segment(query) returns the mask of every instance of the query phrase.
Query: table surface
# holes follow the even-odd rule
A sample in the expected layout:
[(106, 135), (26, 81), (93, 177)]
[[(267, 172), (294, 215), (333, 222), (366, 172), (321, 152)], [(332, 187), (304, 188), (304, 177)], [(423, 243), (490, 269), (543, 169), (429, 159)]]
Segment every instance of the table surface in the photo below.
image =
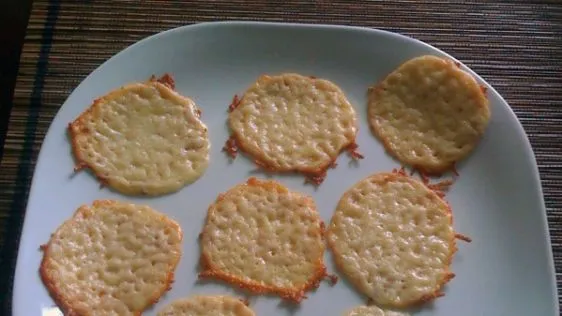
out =
[(541, 175), (557, 274), (559, 293), (562, 288), (562, 111), (562, 2), (558, 0), (548, 1), (515, 0), (465, 1), (461, 4), (451, 1), (304, 1), (300, 0), (264, 1), (251, 0), (187, 1), (176, 2), (123, 0), (119, 1), (34, 1), (29, 11), (30, 1), (6, 0), (1, 19), (4, 27), (3, 42), (0, 96), (0, 288), (1, 314), (10, 314), (13, 273), (31, 178), (39, 149), (50, 122), (67, 97), (85, 76), (110, 57), (129, 45), (145, 37), (170, 28), (205, 21), (242, 20), (339, 24), (372, 27), (401, 33), (424, 41), (455, 56), (487, 80), (508, 102), (525, 128), (534, 150)]

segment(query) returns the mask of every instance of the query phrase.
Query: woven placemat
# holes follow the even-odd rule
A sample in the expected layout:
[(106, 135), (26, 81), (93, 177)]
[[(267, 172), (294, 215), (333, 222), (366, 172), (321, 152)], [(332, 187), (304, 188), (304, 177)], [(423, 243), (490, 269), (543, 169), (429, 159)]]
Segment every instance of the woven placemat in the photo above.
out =
[[(402, 33), (429, 43), (453, 55), (478, 73), (497, 89), (512, 107), (521, 121), (532, 143), (540, 169), (558, 278), (558, 289), (562, 288), (562, 130), (562, 4), (559, 0), (547, 1), (465, 1), (461, 4), (451, 1), (422, 1), (410, 0), (386, 2), (364, 1), (245, 1), (241, 0), (172, 2), (168, 1), (65, 1), (43, 1), (34, 2), (23, 50), (10, 121), (0, 168), (0, 243), (4, 248), (0, 263), (0, 272), (5, 276), (0, 287), (4, 292), (11, 287), (16, 252), (34, 165), (41, 143), (52, 119), (69, 94), (85, 76), (107, 59), (125, 47), (149, 35), (178, 26), (206, 21), (235, 20), (273, 21), (340, 24), (373, 27)], [(11, 295), (9, 289), (3, 306), (9, 306)]]

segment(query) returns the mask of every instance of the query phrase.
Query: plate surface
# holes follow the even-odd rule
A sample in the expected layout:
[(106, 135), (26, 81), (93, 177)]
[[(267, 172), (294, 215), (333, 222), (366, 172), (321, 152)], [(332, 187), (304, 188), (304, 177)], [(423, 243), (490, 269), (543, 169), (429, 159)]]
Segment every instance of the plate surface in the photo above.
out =
[[(358, 112), (360, 127), (357, 143), (366, 158), (357, 165), (350, 164), (348, 155), (341, 155), (336, 169), (329, 170), (327, 178), (318, 189), (304, 184), (301, 176), (273, 176), (290, 188), (310, 194), (315, 198), (323, 220), (328, 223), (341, 194), (354, 183), (372, 173), (399, 167), (384, 151), (382, 146), (369, 131), (366, 118), (366, 92), (368, 87), (382, 78), (405, 60), (422, 54), (448, 55), (424, 43), (392, 33), (370, 29), (314, 25), (230, 22), (226, 23), (209, 23), (183, 27), (152, 36), (128, 48), (107, 61), (84, 80), (68, 98), (54, 120), (43, 143), (33, 179), (20, 246), (14, 286), (13, 315), (59, 315), (39, 277), (38, 269), (42, 255), (38, 248), (49, 239), (50, 234), (82, 204), (90, 204), (93, 200), (111, 198), (150, 205), (179, 221), (184, 231), (183, 255), (178, 267), (173, 287), (146, 315), (151, 315), (174, 299), (199, 293), (236, 293), (230, 287), (216, 283), (197, 284), (197, 263), (200, 255), (197, 240), (209, 205), (217, 195), (251, 176), (264, 177), (246, 157), (240, 156), (232, 164), (221, 149), (228, 136), (226, 109), (234, 94), (243, 92), (259, 75), (293, 71), (329, 79), (341, 87)], [(505, 101), (487, 84), (477, 77), (488, 89), (492, 118), (483, 140), (472, 154), (458, 166), (459, 177), (447, 196), (453, 210), (455, 230), (473, 238), (470, 244), (461, 243), (451, 269), (457, 276), (445, 289), (445, 296), (416, 311), (415, 315), (558, 315), (558, 306), (550, 241), (538, 171), (530, 145), (521, 126)], [(169, 72), (175, 77), (177, 90), (182, 94), (192, 97), (202, 110), (202, 118), (208, 126), (212, 145), (210, 165), (205, 175), (198, 181), (174, 194), (155, 198), (131, 198), (100, 187), (98, 183), (87, 171), (73, 175), (73, 161), (66, 133), (67, 124), (81, 113), (97, 97), (128, 82), (144, 80), (151, 75)], [(274, 297), (253, 297), (252, 306), (259, 315), (337, 315), (366, 300), (341, 279), (334, 287), (325, 282), (296, 308), (289, 308)], [(335, 272), (331, 254), (327, 251), (326, 260), (329, 272)]]

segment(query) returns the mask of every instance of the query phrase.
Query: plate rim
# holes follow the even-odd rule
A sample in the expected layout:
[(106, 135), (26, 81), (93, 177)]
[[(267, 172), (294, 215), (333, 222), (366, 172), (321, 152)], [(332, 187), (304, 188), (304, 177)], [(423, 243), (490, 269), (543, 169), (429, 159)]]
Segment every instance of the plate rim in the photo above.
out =
[[(106, 64), (125, 53), (149, 42), (156, 38), (171, 36), (176, 33), (193, 31), (202, 28), (237, 26), (290, 28), (304, 28), (324, 30), (345, 30), (355, 32), (376, 33), (410, 42), (414, 42), (444, 56), (460, 63), (462, 68), (473, 76), (499, 99), (507, 109), (509, 114), (516, 122), (518, 137), (524, 139), (525, 146), (525, 159), (530, 163), (533, 170), (534, 189), (540, 198), (540, 206), (541, 220), (546, 237), (548, 274), (550, 275), (550, 286), (552, 294), (553, 308), (555, 312), (560, 310), (556, 273), (552, 245), (552, 239), (548, 222), (545, 200), (539, 170), (534, 151), (528, 136), (521, 122), (510, 105), (495, 88), (474, 71), (446, 52), (434, 46), (413, 37), (399, 33), (373, 27), (329, 24), (323, 23), (276, 22), (260, 21), (228, 20), (227, 21), (198, 22), (191, 24), (183, 25), (156, 33), (143, 38), (124, 48), (104, 61), (86, 76), (81, 81), (66, 98), (49, 124), (44, 139), (50, 135), (53, 124), (61, 110), (72, 96), (88, 79), (96, 74)], [(28, 223), (27, 216), (30, 199), (36, 189), (36, 178), (37, 164), (42, 158), (44, 141), (42, 142), (34, 167), (30, 186), (26, 200), (26, 205), (23, 214), (24, 218), (18, 238), (18, 242), (15, 265), (12, 271), (13, 277), (11, 304), (12, 314), (16, 309), (18, 288), (20, 284), (18, 275), (26, 272), (21, 267), (21, 252), (23, 245), (24, 232)]]

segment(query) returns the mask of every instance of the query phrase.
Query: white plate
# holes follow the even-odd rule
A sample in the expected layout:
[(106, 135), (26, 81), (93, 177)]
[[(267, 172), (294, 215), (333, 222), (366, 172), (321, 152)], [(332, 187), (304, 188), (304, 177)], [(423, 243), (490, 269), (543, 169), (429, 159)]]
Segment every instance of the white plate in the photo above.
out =
[[(261, 74), (293, 71), (329, 79), (341, 86), (358, 111), (360, 128), (357, 142), (366, 158), (356, 167), (349, 165), (347, 155), (341, 155), (338, 168), (330, 170), (324, 183), (317, 190), (304, 184), (301, 176), (275, 177), (291, 188), (311, 194), (315, 198), (324, 221), (329, 222), (340, 195), (355, 182), (374, 172), (390, 170), (400, 165), (385, 154), (382, 145), (370, 134), (365, 117), (367, 88), (407, 59), (423, 54), (448, 55), (430, 46), (403, 36), (382, 31), (350, 27), (230, 22), (201, 24), (174, 29), (143, 40), (111, 58), (83, 81), (65, 102), (51, 125), (39, 155), (29, 199), (17, 265), (13, 305), (14, 316), (55, 315), (52, 302), (37, 273), (42, 253), (37, 249), (49, 239), (50, 234), (81, 205), (103, 197), (148, 204), (178, 220), (184, 230), (183, 255), (177, 270), (174, 286), (146, 315), (151, 315), (174, 299), (198, 293), (233, 293), (230, 287), (216, 283), (198, 284), (196, 273), (199, 251), (197, 240), (208, 206), (216, 196), (255, 173), (255, 166), (242, 155), (231, 165), (221, 148), (227, 138), (226, 109), (234, 94), (242, 92)], [(452, 265), (456, 277), (445, 289), (445, 296), (415, 312), (420, 315), (558, 315), (558, 305), (550, 241), (538, 172), (531, 147), (521, 126), (505, 101), (479, 77), (487, 87), (491, 103), (492, 119), (484, 138), (472, 155), (458, 166), (460, 176), (447, 197), (452, 205), (456, 230), (473, 238), (472, 244), (462, 243)], [(180, 93), (191, 96), (202, 109), (204, 122), (208, 125), (212, 144), (210, 165), (205, 175), (195, 183), (172, 195), (155, 198), (130, 198), (100, 187), (98, 183), (87, 171), (73, 176), (73, 160), (66, 134), (67, 124), (83, 111), (97, 97), (128, 82), (143, 80), (151, 74), (173, 73)], [(252, 306), (259, 315), (340, 315), (345, 310), (366, 300), (342, 281), (332, 288), (325, 282), (296, 309), (287, 309), (274, 297), (257, 297)], [(328, 252), (326, 258), (329, 271), (335, 271)]]

